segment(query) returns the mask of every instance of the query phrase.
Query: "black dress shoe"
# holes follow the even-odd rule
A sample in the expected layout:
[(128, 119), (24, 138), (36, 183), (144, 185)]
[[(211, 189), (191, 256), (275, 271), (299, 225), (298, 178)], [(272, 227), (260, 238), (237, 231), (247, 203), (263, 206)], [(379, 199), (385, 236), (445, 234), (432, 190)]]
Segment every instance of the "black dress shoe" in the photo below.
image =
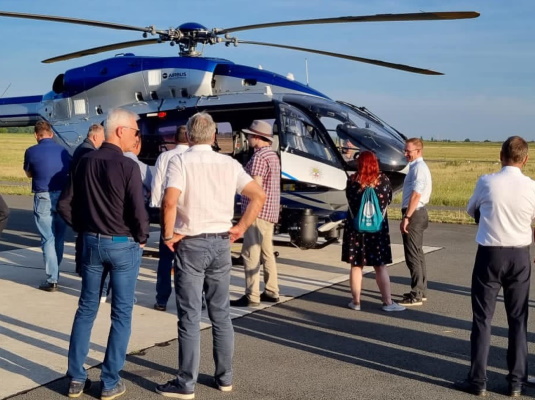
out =
[(47, 281), (46, 281), (39, 285), (38, 289), (49, 292), (53, 292), (58, 290), (58, 288), (57, 283), (51, 283)]
[(515, 383), (509, 383), (509, 389), (508, 393), (510, 397), (518, 397), (522, 395), (522, 383), (518, 382), (513, 382)]
[(458, 390), (471, 394), (476, 396), (483, 397), (487, 395), (486, 387), (485, 385), (481, 386), (482, 385), (478, 384), (466, 379), (467, 380), (458, 381), (454, 383), (454, 387)]
[(266, 294), (266, 292), (262, 292), (260, 296), (260, 300), (264, 302), (268, 302), (275, 303), (279, 301), (279, 297), (273, 297)]
[(230, 301), (230, 305), (234, 307), (256, 307), (260, 305), (260, 302), (254, 302), (250, 301), (247, 295), (243, 295), (243, 296), (236, 300), (232, 300)]
[(164, 305), (160, 305), (157, 303), (154, 304), (154, 309), (158, 311), (166, 311), (166, 306)]

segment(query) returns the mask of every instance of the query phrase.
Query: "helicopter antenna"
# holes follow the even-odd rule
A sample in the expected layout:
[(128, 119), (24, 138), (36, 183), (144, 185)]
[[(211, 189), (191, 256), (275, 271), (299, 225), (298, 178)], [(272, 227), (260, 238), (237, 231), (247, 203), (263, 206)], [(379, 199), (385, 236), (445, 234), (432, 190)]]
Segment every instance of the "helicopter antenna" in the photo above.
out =
[(11, 85), (11, 83), (9, 83), (9, 84), (4, 91), (0, 97), (0, 98), (4, 97), (5, 93), (7, 92)]
[(306, 85), (309, 86), (309, 81), (308, 64), (308, 60), (309, 59), (305, 58), (305, 67), (306, 81)]

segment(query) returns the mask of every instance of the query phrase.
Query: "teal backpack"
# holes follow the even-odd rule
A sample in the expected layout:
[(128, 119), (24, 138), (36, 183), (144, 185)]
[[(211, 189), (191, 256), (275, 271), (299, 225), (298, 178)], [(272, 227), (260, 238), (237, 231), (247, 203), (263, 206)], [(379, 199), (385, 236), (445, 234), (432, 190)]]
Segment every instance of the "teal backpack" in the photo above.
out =
[(360, 206), (357, 214), (353, 219), (353, 223), (354, 229), (358, 232), (371, 233), (380, 232), (384, 218), (384, 215), (381, 210), (378, 198), (373, 187), (366, 187), (363, 192)]

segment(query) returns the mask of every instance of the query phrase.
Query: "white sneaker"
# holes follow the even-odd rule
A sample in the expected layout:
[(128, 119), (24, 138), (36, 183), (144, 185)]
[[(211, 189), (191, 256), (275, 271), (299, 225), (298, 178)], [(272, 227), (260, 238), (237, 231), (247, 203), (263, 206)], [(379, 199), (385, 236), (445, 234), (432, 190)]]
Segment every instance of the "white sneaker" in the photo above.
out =
[(360, 304), (356, 304), (352, 301), (350, 302), (349, 302), (347, 306), (348, 306), (348, 308), (358, 311), (362, 310), (361, 309)]
[(100, 303), (106, 303), (107, 299), (107, 296), (102, 296), (100, 299)]
[(382, 306), (382, 310), (388, 312), (403, 311), (407, 309), (403, 306), (395, 302), (393, 302), (389, 305), (386, 305), (386, 304)]

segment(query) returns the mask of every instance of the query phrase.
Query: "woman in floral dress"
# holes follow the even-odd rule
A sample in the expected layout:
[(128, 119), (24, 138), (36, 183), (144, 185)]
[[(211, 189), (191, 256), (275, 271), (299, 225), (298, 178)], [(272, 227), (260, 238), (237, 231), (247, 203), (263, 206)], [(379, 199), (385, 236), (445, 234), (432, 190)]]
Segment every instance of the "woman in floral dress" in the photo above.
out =
[(373, 187), (377, 195), (382, 213), (392, 201), (392, 188), (388, 177), (380, 171), (378, 161), (374, 153), (369, 151), (363, 151), (357, 159), (357, 172), (348, 179), (346, 194), (351, 211), (344, 232), (342, 251), (342, 260), (351, 264), (350, 277), (350, 283), (352, 299), (348, 307), (355, 310), (360, 310), (360, 301), (362, 286), (362, 272), (364, 266), (373, 266), (375, 270), (376, 280), (382, 298), (384, 311), (401, 311), (406, 308), (392, 301), (391, 296), (390, 281), (386, 264), (392, 263), (392, 257), (387, 214), (385, 212), (381, 230), (375, 233), (365, 233), (357, 232), (353, 227), (352, 219), (359, 210), (364, 189), (369, 186)]

